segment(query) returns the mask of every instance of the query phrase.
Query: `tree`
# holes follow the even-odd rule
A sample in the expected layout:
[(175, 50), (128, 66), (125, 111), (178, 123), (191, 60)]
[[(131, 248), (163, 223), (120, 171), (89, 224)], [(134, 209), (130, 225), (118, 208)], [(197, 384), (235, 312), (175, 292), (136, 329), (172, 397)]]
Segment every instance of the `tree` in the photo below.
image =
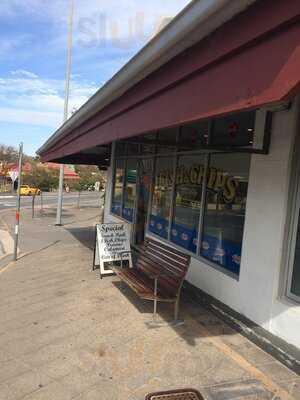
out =
[(98, 167), (94, 166), (84, 165), (78, 165), (76, 166), (75, 167), (75, 172), (80, 176), (80, 180), (78, 183), (74, 184), (74, 188), (77, 190), (84, 190), (88, 188), (89, 187), (94, 186), (96, 182), (100, 182), (100, 186), (103, 187), (105, 184), (105, 179), (104, 175), (102, 171), (99, 171)]
[(0, 162), (4, 163), (2, 164), (11, 163), (16, 163), (18, 160), (18, 150), (12, 146), (7, 146), (3, 144), (0, 144)]
[(59, 170), (48, 169), (35, 163), (32, 163), (32, 169), (30, 173), (25, 174), (22, 178), (24, 184), (39, 188), (43, 191), (47, 191), (58, 188), (59, 178)]

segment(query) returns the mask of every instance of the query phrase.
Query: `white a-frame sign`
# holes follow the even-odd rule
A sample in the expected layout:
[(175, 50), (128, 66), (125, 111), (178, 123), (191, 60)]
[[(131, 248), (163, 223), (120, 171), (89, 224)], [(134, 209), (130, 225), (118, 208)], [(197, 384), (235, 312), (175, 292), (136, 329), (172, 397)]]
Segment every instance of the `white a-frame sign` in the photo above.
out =
[(114, 272), (110, 269), (106, 269), (105, 263), (111, 263), (117, 261), (128, 261), (131, 268), (132, 266), (131, 252), (130, 245), (130, 237), (127, 224), (121, 223), (109, 223), (105, 224), (97, 224), (96, 227), (95, 244), (94, 259), (93, 270), (96, 266), (100, 265), (100, 279), (104, 275), (112, 274)]

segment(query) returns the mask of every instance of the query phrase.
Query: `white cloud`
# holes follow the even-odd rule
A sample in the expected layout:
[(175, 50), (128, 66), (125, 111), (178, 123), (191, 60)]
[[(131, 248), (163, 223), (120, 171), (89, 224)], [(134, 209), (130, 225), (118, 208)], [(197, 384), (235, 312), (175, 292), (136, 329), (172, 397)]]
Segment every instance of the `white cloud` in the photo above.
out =
[(23, 77), (30, 78), (38, 78), (38, 75), (35, 74), (29, 71), (23, 70), (24, 69), (19, 69), (17, 70), (9, 72), (12, 74), (10, 75)]
[(61, 113), (50, 112), (25, 109), (19, 109), (0, 107), (0, 122), (19, 124), (29, 125), (44, 126), (54, 128), (60, 124), (62, 120)]
[[(7, 78), (0, 78), (0, 122), (10, 122), (34, 125), (49, 126), (55, 128), (60, 124), (62, 120), (64, 101), (64, 80), (42, 79), (30, 71), (20, 70), (15, 71), (11, 71), (11, 77)], [(70, 115), (74, 108), (78, 109), (97, 89), (96, 85), (91, 83), (80, 80), (73, 77), (70, 89), (70, 100), (69, 105)]]

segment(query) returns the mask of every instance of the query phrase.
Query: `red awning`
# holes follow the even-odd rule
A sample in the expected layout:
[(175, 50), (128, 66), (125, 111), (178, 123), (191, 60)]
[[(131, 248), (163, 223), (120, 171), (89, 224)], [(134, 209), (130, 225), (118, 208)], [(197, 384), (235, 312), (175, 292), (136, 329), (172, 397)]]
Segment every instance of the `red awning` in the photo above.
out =
[[(218, 39), (209, 38), (178, 57), (145, 79), (127, 93), (56, 143), (42, 155), (43, 160), (59, 159), (97, 145), (109, 143), (116, 140), (134, 136), (162, 128), (174, 126), (192, 121), (244, 110), (258, 108), (264, 105), (284, 101), (292, 98), (299, 91), (300, 73), (300, 18), (296, 8), (292, 10), (294, 14), (290, 16), (291, 8), (286, 7), (286, 15), (272, 16), (272, 12), (282, 13), (280, 7), (276, 9), (276, 3), (282, 6), (284, 2), (272, 3), (268, 1), (258, 7), (242, 17), (231, 22), (215, 34)], [(260, 37), (255, 37), (254, 30), (259, 31), (263, 25), (267, 31), (260, 31)], [(241, 36), (240, 41), (244, 43), (238, 46), (234, 33)], [(266, 20), (267, 15), (271, 21)], [(267, 2), (270, 7), (266, 8)]]

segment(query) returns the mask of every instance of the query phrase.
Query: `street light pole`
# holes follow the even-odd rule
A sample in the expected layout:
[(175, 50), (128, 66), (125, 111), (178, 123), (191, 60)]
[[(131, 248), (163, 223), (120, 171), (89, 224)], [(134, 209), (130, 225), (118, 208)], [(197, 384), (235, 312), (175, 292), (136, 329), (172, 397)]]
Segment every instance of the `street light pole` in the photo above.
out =
[[(70, 86), (70, 82), (72, 62), (72, 55), (73, 33), (74, 6), (74, 0), (70, 0), (70, 11), (68, 27), (68, 33), (67, 56), (66, 72), (65, 83), (65, 88), (64, 111), (64, 117), (63, 122), (66, 122), (68, 118), (69, 100)], [(59, 182), (58, 201), (57, 207), (56, 224), (54, 225), (61, 226), (62, 224), (62, 214), (63, 196), (64, 174), (64, 166), (62, 163), (60, 166)]]

